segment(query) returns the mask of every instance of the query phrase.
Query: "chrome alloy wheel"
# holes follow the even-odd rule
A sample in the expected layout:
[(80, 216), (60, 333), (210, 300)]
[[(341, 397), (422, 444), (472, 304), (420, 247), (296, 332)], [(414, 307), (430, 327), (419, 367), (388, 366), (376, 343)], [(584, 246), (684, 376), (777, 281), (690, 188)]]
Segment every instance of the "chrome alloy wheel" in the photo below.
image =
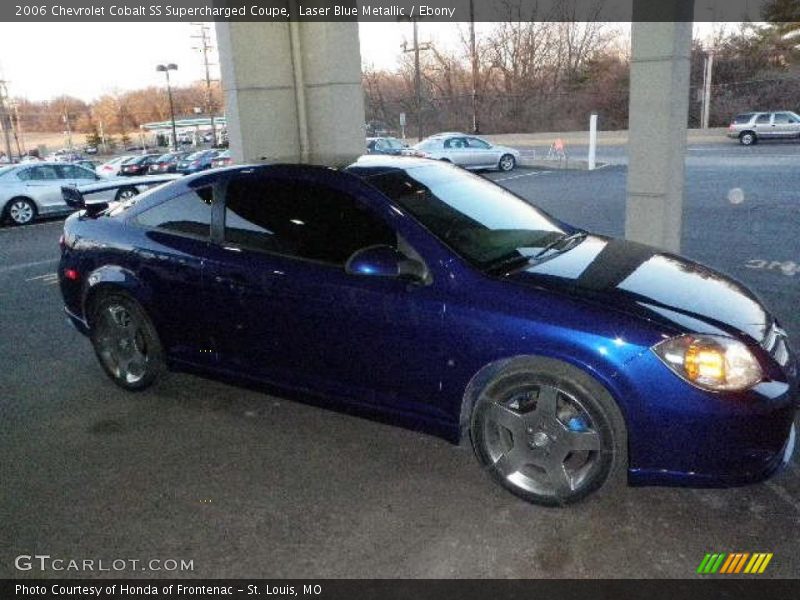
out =
[(96, 345), (98, 355), (112, 376), (128, 384), (135, 384), (141, 381), (146, 374), (149, 361), (147, 339), (142, 324), (132, 317), (128, 309), (120, 304), (108, 304), (98, 316), (97, 322)]
[(576, 397), (553, 385), (527, 384), (508, 391), (502, 397), (489, 399), (484, 405), (481, 425), (487, 461), (500, 477), (513, 487), (532, 494), (557, 499), (569, 497), (591, 482), (600, 470), (600, 454), (603, 447), (600, 431), (595, 425), (588, 411)]
[(8, 213), (13, 222), (18, 225), (24, 225), (31, 222), (36, 211), (30, 201), (23, 199), (16, 199), (9, 205)]

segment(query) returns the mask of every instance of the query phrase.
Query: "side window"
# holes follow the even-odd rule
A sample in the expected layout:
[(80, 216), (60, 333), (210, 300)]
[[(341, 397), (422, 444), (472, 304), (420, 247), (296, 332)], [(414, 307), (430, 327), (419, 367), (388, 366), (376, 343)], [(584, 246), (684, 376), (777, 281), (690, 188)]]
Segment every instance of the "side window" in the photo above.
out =
[(225, 240), (250, 249), (282, 254), (288, 256), (339, 265), (343, 265), (356, 250), (376, 244), (397, 245), (397, 236), (386, 224), (366, 211), (349, 195), (324, 185), (302, 181), (293, 181), (256, 175), (240, 177), (229, 184), (226, 202), (225, 221)]
[(794, 117), (789, 113), (775, 113), (773, 122), (776, 124), (788, 124), (795, 123)]
[(755, 122), (757, 124), (769, 124), (770, 120), (770, 114), (763, 114), (758, 116)]
[(18, 174), (18, 176), (21, 180), (28, 181), (38, 181), (57, 180), (61, 178), (54, 165), (41, 165), (39, 166), (32, 167)]
[(87, 170), (81, 167), (73, 165), (61, 165), (57, 167), (60, 172), (60, 178), (67, 179), (95, 179), (94, 174)]
[(475, 138), (467, 138), (468, 147), (478, 149), (489, 149), (490, 145), (482, 140)]
[(212, 208), (212, 189), (209, 187), (191, 191), (171, 199), (143, 212), (135, 217), (135, 222), (144, 227), (163, 230), (205, 238), (210, 237), (210, 232)]

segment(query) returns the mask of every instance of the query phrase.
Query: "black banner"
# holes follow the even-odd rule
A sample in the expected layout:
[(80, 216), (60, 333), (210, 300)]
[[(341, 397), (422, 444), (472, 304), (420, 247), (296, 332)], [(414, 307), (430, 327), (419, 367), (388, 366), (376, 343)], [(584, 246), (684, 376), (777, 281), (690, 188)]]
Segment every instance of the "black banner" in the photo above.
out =
[(644, 21), (692, 21), (725, 22), (758, 21), (799, 21), (800, 3), (783, 0), (422, 0), (168, 0), (146, 4), (143, 0), (17, 0), (0, 3), (0, 21), (52, 22), (218, 21), (377, 21), (392, 22), (414, 19), (425, 21), (466, 22), (472, 20), (479, 22), (518, 21), (596, 21), (619, 22)]
[(548, 598), (560, 600), (618, 600), (638, 598), (649, 600), (741, 600), (787, 599), (800, 597), (800, 580), (766, 580), (756, 577), (744, 579), (733, 577), (702, 580), (311, 580), (220, 580), (120, 580), (116, 579), (74, 580), (1, 580), (0, 597), (4, 600), (30, 598), (56, 598), (60, 600), (85, 600), (91, 598), (105, 600), (154, 598), (171, 599), (232, 599), (259, 598), (267, 600), (311, 599), (330, 600), (529, 600)]

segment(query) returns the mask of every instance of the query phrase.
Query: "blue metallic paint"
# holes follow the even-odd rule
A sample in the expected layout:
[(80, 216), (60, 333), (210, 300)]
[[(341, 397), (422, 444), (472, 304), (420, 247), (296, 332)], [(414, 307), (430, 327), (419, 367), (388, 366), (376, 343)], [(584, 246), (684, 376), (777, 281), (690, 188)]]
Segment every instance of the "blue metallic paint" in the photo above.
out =
[[(80, 283), (60, 278), (69, 317), (85, 332), (87, 294), (100, 285), (117, 286), (132, 293), (153, 318), (172, 366), (270, 385), (281, 390), (313, 395), (317, 400), (439, 435), (456, 442), (461, 438), (470, 406), (469, 387), (512, 356), (537, 355), (558, 359), (582, 369), (600, 382), (620, 405), (629, 433), (629, 480), (636, 484), (728, 485), (760, 480), (776, 469), (786, 449), (798, 388), (796, 372), (779, 366), (757, 345), (772, 320), (761, 304), (745, 287), (698, 264), (639, 245), (592, 236), (571, 250), (526, 271), (496, 278), (475, 270), (416, 221), (361, 178), (374, 168), (412, 168), (419, 160), (385, 158), (355, 165), (351, 174), (320, 168), (288, 166), (259, 167), (272, 174), (325, 183), (353, 195), (390, 225), (425, 259), (432, 280), (428, 286), (395, 279), (349, 275), (335, 266), (262, 253), (234, 252), (219, 242), (220, 209), (215, 212), (215, 233), (206, 241), (143, 229), (130, 223), (137, 213), (194, 187), (214, 182), (216, 193), (223, 192), (226, 178), (248, 167), (233, 168), (181, 179), (149, 194), (121, 216), (92, 219), (75, 214), (67, 220), (60, 272), (73, 267), (85, 277)], [(696, 389), (670, 372), (649, 348), (667, 336), (700, 331), (730, 334), (753, 347), (770, 379), (743, 393), (714, 394)]]

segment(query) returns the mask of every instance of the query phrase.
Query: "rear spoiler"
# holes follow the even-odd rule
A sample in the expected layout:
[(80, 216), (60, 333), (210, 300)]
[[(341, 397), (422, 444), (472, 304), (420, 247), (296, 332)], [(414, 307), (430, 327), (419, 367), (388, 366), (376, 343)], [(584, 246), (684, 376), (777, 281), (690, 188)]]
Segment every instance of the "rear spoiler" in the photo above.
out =
[(81, 186), (62, 186), (61, 191), (64, 202), (71, 208), (75, 210), (85, 210), (88, 216), (93, 216), (108, 208), (110, 202), (87, 202), (85, 196), (124, 187), (133, 187), (137, 190), (141, 187), (151, 187), (164, 184), (182, 177), (176, 174), (166, 174), (161, 176), (144, 176), (121, 179), (113, 179), (103, 182), (86, 184)]
[(62, 186), (61, 191), (63, 199), (68, 206), (75, 210), (85, 210), (88, 216), (92, 217), (107, 209), (109, 205), (107, 202), (86, 203), (84, 195), (77, 187), (69, 186)]

